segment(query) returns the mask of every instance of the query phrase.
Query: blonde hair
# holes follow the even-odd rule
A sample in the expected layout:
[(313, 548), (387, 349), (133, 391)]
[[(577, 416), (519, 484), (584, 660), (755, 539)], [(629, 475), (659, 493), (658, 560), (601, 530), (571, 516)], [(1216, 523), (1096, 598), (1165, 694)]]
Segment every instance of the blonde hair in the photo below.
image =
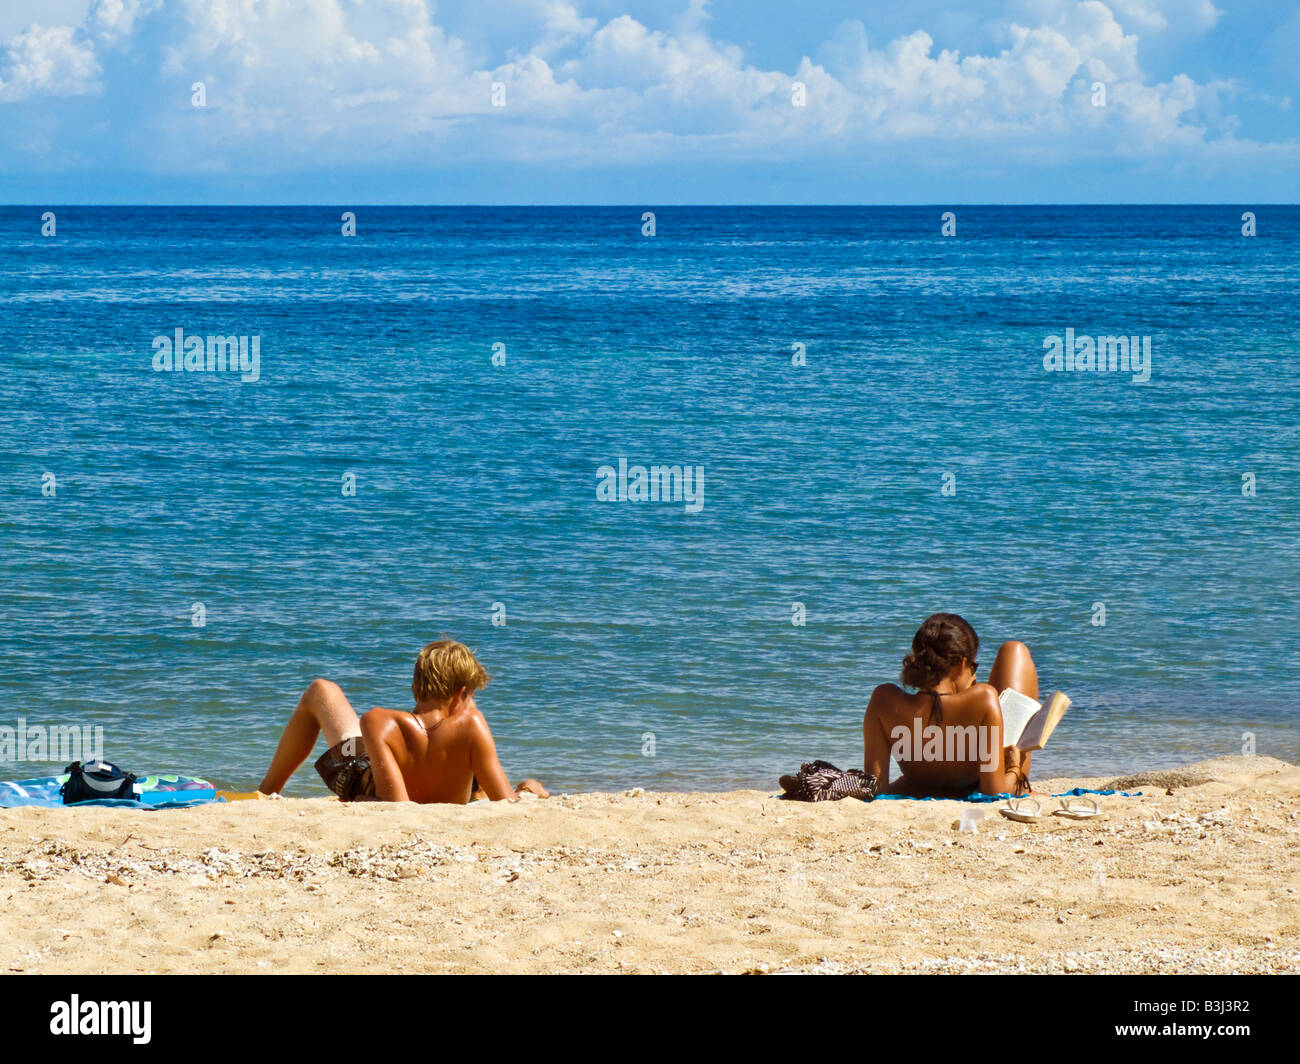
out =
[(415, 662), (412, 690), (416, 702), (427, 700), (443, 701), (453, 696), (463, 687), (470, 695), (486, 685), (491, 678), (469, 648), (462, 643), (446, 638), (427, 644), (419, 653)]

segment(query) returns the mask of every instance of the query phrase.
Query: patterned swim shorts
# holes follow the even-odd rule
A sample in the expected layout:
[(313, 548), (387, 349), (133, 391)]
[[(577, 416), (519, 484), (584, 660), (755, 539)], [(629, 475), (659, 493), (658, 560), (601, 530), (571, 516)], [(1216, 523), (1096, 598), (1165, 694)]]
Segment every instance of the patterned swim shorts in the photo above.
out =
[(364, 738), (357, 736), (344, 740), (328, 750), (315, 763), (315, 767), (328, 788), (343, 801), (354, 801), (361, 797), (375, 797), (375, 788), (370, 760), (366, 752)]

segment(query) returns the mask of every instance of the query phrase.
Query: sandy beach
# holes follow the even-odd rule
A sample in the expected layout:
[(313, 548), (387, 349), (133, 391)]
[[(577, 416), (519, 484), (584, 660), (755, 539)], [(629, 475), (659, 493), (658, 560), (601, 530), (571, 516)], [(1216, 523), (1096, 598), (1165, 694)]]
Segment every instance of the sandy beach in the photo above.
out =
[(0, 971), (32, 973), (133, 972), (526, 972), (1157, 972), (1268, 973), (1300, 970), (1300, 768), (1268, 757), (1222, 759), (1119, 779), (1035, 780), (1036, 793), (1078, 785), (1142, 790), (1141, 798), (1103, 797), (1099, 820), (1021, 825), (992, 814), (972, 832), (955, 830), (964, 805), (952, 802), (792, 803), (759, 792), (590, 794), (465, 807), (352, 805), (321, 799), (242, 802), (178, 811), (0, 809)]

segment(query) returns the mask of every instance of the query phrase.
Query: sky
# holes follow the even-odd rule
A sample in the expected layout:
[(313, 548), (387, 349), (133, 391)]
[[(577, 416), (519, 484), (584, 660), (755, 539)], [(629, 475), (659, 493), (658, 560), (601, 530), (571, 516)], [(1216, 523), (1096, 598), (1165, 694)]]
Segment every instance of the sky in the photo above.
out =
[(1295, 203), (1300, 188), (1300, 5), (1263, 0), (893, 0), (128, 0), (0, 0), (0, 203), (638, 204), (719, 203)]

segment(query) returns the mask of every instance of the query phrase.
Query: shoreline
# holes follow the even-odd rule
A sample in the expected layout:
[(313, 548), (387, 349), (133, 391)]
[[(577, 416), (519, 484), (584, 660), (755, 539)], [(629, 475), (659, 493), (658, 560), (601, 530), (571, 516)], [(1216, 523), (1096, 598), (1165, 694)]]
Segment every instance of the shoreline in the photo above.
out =
[[(778, 777), (799, 768), (799, 760), (791, 758), (769, 772), (771, 779), (761, 784), (750, 778), (736, 778), (717, 788), (706, 785), (717, 780), (701, 780), (699, 786), (693, 786), (689, 780), (670, 780), (670, 787), (655, 786), (652, 780), (641, 781), (634, 777), (621, 780), (574, 784), (574, 789), (561, 789), (542, 778), (553, 796), (620, 795), (635, 790), (678, 796), (754, 793), (780, 794)], [(1030, 785), (1035, 796), (1083, 785), (1104, 789), (1126, 789), (1130, 781), (1169, 775), (1170, 779), (1182, 779), (1187, 770), (1199, 764), (1231, 760), (1237, 755), (1222, 755), (1191, 762), (1168, 758), (1155, 758), (1151, 767), (1133, 769), (1120, 774), (1050, 773), (1031, 772)], [(299, 801), (333, 801), (334, 797), (314, 771), (311, 764), (323, 749), (319, 746), (289, 780), (283, 799)], [(0, 778), (16, 783), (62, 776), (66, 761), (44, 763), (38, 768), (24, 762), (0, 762)], [(209, 782), (218, 792), (249, 793), (257, 789), (257, 777), (242, 777), (240, 782), (232, 782), (219, 774), (199, 772), (194, 778)], [(189, 770), (165, 767), (149, 770), (148, 775), (189, 775)], [(860, 750), (858, 760), (829, 758), (842, 768), (860, 766)], [(892, 782), (898, 783), (898, 766), (891, 761)], [(1267, 758), (1289, 764), (1284, 758)], [(133, 764), (118, 761), (130, 769)]]
[[(1092, 822), (1050, 817), (1035, 825), (1001, 819), (994, 809), (949, 800), (801, 803), (773, 799), (765, 792), (596, 792), (470, 806), (344, 805), (323, 797), (251, 801), (160, 812), (110, 808), (0, 810), (0, 972), (1285, 972), (1300, 967), (1300, 767), (1265, 756), (1224, 758), (1106, 780), (1097, 778), (1034, 780), (1035, 791), (1118, 784), (1142, 797), (1098, 796), (1104, 816)], [(962, 809), (988, 809), (974, 833), (955, 829)]]

